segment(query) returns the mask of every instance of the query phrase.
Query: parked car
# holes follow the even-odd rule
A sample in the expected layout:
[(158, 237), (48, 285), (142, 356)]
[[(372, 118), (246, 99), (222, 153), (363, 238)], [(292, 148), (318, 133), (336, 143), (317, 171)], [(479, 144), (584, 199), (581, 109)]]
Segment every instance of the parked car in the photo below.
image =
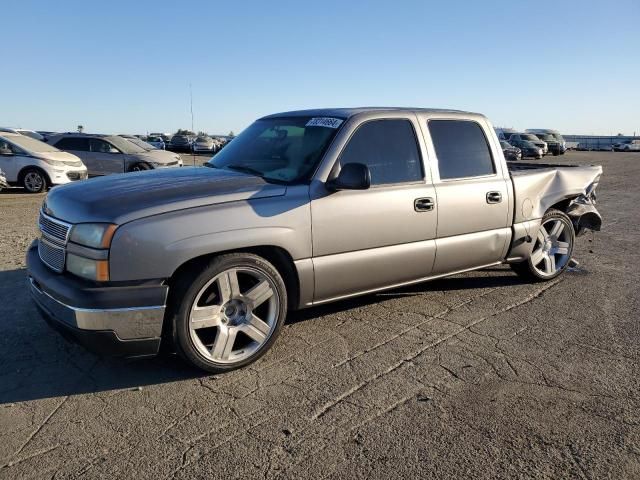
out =
[(169, 158), (163, 155), (158, 155), (148, 151), (126, 139), (115, 135), (86, 134), (78, 133), (68, 133), (50, 137), (49, 143), (61, 149), (79, 156), (87, 167), (89, 176), (99, 176), (127, 172), (148, 170), (158, 168), (180, 166), (180, 161), (175, 158)]
[(548, 153), (548, 144), (540, 139), (536, 136), (532, 134), (526, 133), (518, 133), (510, 135), (507, 141), (512, 145), (521, 148), (522, 142), (529, 142), (540, 148), (542, 151), (543, 156)]
[(521, 151), (521, 157), (524, 158), (528, 157), (532, 158), (541, 159), (543, 156), (543, 149), (539, 146), (530, 141), (521, 139), (517, 134), (513, 134), (508, 142), (511, 146), (519, 148)]
[(146, 142), (153, 146), (153, 147), (164, 151), (166, 146), (164, 140), (159, 136), (148, 136), (146, 140)]
[(546, 133), (537, 133), (535, 134), (531, 133), (540, 140), (546, 143), (548, 148), (548, 153), (552, 153), (555, 157), (556, 156), (560, 155), (563, 150), (560, 143), (550, 134)]
[(170, 166), (175, 166), (173, 162), (177, 162), (177, 166), (183, 167), (183, 161), (179, 154), (172, 152), (158, 149), (149, 143), (135, 136), (125, 135), (119, 135), (124, 138), (125, 138), (136, 145), (148, 152), (152, 156), (157, 159), (164, 160), (170, 163)]
[(191, 139), (186, 135), (175, 135), (170, 139), (169, 149), (173, 151), (180, 152), (180, 151), (185, 152), (191, 152), (192, 144)]
[(202, 136), (198, 136), (193, 144), (193, 151), (198, 152), (214, 152), (215, 148), (214, 140), (207, 136), (208, 137)]
[(8, 182), (7, 181), (6, 176), (2, 170), (0, 168), (0, 191), (4, 188), (8, 188), (9, 186)]
[(17, 128), (17, 129), (5, 127), (0, 127), (0, 133), (16, 133), (28, 136), (37, 140), (42, 141), (44, 140), (44, 136), (39, 133), (32, 130)]
[(640, 151), (640, 139), (633, 140), (626, 140), (622, 142), (617, 143), (612, 146), (612, 149), (617, 152), (634, 151)]
[(498, 127), (499, 128), (495, 128), (495, 131), (499, 139), (499, 140), (503, 140), (508, 141), (510, 136), (513, 134), (519, 133), (518, 131), (512, 128), (508, 128)]
[[(49, 323), (97, 352), (130, 356), (156, 355), (163, 337), (191, 364), (214, 373), (249, 365), (266, 352), (275, 341), (289, 311), (506, 262), (528, 281), (547, 281), (560, 276), (570, 263), (576, 236), (586, 229), (600, 230), (601, 218), (595, 207), (595, 190), (603, 169), (598, 166), (534, 166), (504, 161), (495, 135), (484, 115), (449, 110), (365, 108), (361, 109), (319, 109), (270, 115), (257, 120), (203, 167), (151, 171), (144, 175), (107, 177), (51, 190), (42, 207), (39, 221), (42, 239), (34, 241), (27, 253), (28, 278), (33, 299)], [(435, 148), (427, 154), (425, 144)]]
[(5, 172), (6, 180), (10, 185), (21, 186), (31, 193), (38, 193), (44, 191), (49, 187), (87, 178), (87, 168), (77, 156), (62, 151), (48, 144), (27, 136), (17, 133), (0, 132), (0, 168)]
[(517, 161), (522, 159), (522, 152), (520, 148), (513, 146), (507, 142), (502, 139), (500, 142), (505, 159), (509, 161)]
[(557, 130), (547, 129), (527, 129), (525, 133), (531, 133), (535, 135), (542, 140), (548, 143), (549, 151), (555, 155), (562, 155), (566, 152), (567, 148), (567, 143), (561, 134)]
[(586, 142), (579, 142), (576, 147), (576, 150), (579, 151), (588, 151), (592, 150), (592, 145)]

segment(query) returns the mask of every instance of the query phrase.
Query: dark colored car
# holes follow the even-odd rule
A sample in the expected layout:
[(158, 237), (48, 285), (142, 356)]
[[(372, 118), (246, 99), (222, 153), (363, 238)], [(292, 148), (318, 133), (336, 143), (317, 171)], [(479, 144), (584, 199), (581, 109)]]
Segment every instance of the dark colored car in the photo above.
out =
[(558, 141), (552, 134), (548, 133), (532, 133), (541, 140), (547, 143), (549, 152), (556, 156), (563, 154), (566, 150), (563, 146), (562, 142)]
[(501, 147), (506, 160), (509, 161), (517, 161), (522, 159), (522, 152), (520, 148), (512, 146), (512, 145), (505, 141), (500, 141)]
[(174, 135), (171, 139), (167, 148), (173, 151), (179, 151), (190, 152), (192, 147), (192, 143), (187, 135)]

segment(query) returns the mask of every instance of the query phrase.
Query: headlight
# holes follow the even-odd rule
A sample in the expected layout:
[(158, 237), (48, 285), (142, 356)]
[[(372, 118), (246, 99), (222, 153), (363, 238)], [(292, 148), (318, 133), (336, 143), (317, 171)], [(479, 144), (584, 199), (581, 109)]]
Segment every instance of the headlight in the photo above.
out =
[(39, 159), (52, 166), (65, 166), (65, 162), (63, 161), (54, 160), (46, 158), (39, 158)]
[(109, 281), (109, 275), (108, 260), (96, 260), (85, 258), (68, 252), (66, 260), (66, 267), (67, 271), (80, 277), (95, 281)]
[(85, 246), (93, 248), (109, 248), (114, 234), (118, 225), (102, 223), (97, 223), (95, 224), (79, 224), (74, 226), (71, 232), (70, 239), (73, 242)]

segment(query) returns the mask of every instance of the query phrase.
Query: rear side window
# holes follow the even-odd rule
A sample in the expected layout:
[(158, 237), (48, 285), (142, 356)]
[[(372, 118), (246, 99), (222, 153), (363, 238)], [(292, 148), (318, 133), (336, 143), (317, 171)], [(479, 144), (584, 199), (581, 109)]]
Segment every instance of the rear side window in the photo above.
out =
[(89, 151), (89, 141), (87, 138), (71, 137), (67, 137), (61, 139), (55, 143), (55, 147), (62, 150), (83, 151)]
[(378, 185), (421, 181), (423, 177), (421, 160), (413, 127), (410, 121), (402, 119), (387, 119), (370, 121), (360, 126), (353, 135), (344, 149), (340, 157), (340, 166), (350, 163), (363, 163), (369, 167), (371, 174), (371, 185)]
[(487, 140), (481, 127), (478, 123), (472, 121), (450, 120), (429, 120), (428, 126), (438, 161), (438, 166), (441, 179), (452, 179), (488, 175), (495, 174), (495, 169)]

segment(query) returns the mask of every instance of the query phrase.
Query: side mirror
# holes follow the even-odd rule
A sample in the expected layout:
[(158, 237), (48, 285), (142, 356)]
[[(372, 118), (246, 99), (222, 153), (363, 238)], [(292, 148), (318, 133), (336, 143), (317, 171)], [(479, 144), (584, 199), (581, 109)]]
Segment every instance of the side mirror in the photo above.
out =
[(14, 154), (12, 150), (11, 149), (3, 148), (4, 149), (0, 149), (0, 155), (5, 156), (13, 156)]
[(326, 187), (330, 190), (336, 191), (343, 190), (365, 190), (371, 187), (371, 177), (369, 168), (365, 164), (359, 163), (349, 163), (344, 165), (343, 165), (337, 177), (326, 182)]
[(109, 151), (109, 153), (113, 154), (117, 154), (121, 153), (117, 148), (111, 147)]

